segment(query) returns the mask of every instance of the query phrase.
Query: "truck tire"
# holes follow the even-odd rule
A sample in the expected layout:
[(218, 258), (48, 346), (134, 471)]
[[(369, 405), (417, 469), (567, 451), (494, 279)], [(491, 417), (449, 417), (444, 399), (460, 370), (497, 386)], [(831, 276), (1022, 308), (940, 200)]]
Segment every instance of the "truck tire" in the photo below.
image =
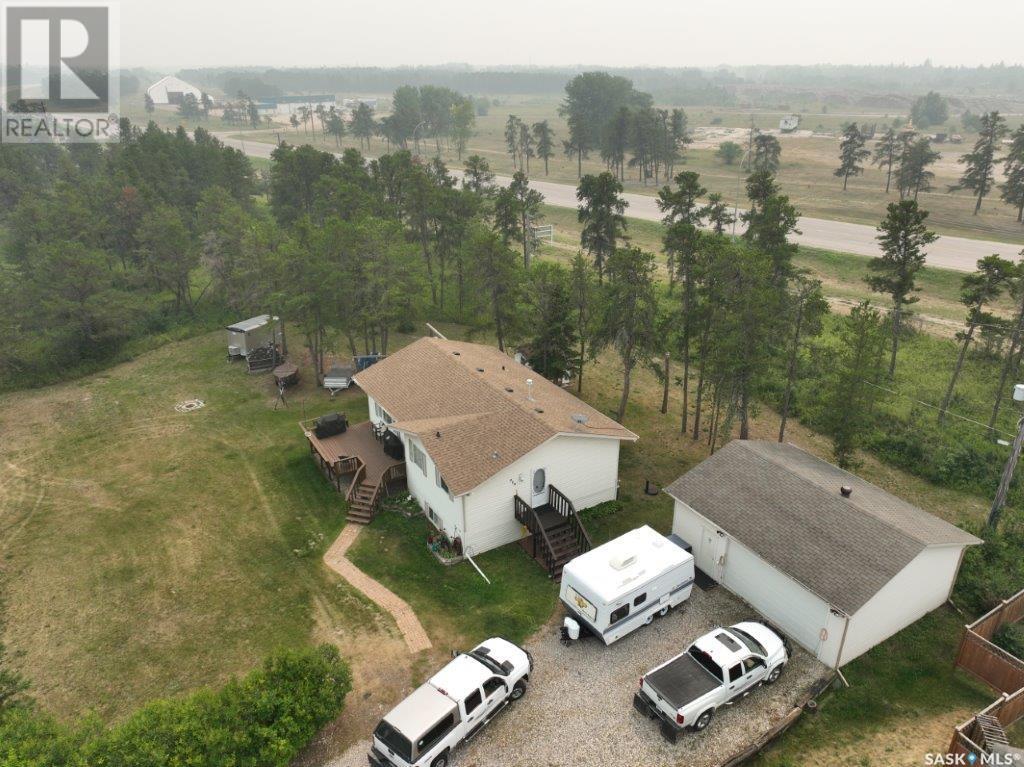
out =
[(781, 674), (784, 664), (778, 664), (768, 674), (764, 681), (764, 685), (771, 685), (776, 682)]
[(448, 767), (449, 761), (449, 752), (445, 751), (433, 760), (430, 767)]
[(695, 732), (700, 732), (704, 730), (708, 727), (713, 716), (713, 710), (709, 709), (698, 716), (693, 725), (692, 728)]
[(513, 702), (522, 698), (526, 691), (526, 684), (521, 680), (516, 682), (509, 695), (509, 700)]

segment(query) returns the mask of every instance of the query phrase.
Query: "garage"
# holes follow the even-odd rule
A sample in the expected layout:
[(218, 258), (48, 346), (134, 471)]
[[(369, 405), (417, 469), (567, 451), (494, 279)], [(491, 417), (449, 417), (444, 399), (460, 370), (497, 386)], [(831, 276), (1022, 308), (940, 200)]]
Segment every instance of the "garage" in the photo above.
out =
[(674, 499), (673, 533), (692, 545), (698, 569), (744, 600), (822, 662), (837, 669), (945, 602), (951, 592), (965, 548), (981, 542), (974, 536), (791, 444), (737, 439), (672, 483), (665, 491)]

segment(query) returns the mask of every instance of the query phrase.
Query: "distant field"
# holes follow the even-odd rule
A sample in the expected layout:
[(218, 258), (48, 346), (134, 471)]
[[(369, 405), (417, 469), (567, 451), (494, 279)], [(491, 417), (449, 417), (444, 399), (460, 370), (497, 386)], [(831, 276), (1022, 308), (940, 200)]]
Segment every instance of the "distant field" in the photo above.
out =
[[(803, 137), (782, 136), (783, 155), (779, 178), (783, 190), (806, 216), (875, 225), (884, 217), (886, 204), (899, 198), (895, 193), (885, 196), (885, 174), (877, 168), (869, 166), (863, 176), (850, 179), (848, 192), (843, 193), (841, 181), (832, 174), (838, 163), (838, 137)], [(931, 212), (931, 223), (940, 233), (1024, 244), (1024, 226), (1016, 223), (1014, 211), (998, 200), (998, 192), (987, 199), (980, 215), (975, 218), (970, 197), (962, 192), (952, 195), (945, 191), (957, 179), (962, 168), (956, 161), (968, 148), (974, 137), (966, 135), (964, 145), (935, 145), (944, 157), (935, 166), (934, 191), (922, 193), (920, 203)], [(568, 133), (563, 119), (557, 115), (558, 101), (550, 98), (522, 97), (505, 99), (477, 121), (477, 131), (466, 152), (485, 155), (495, 171), (508, 175), (514, 171), (505, 147), (503, 126), (510, 113), (529, 123), (548, 119), (557, 135), (559, 147)], [(739, 165), (728, 166), (716, 159), (714, 147), (687, 149), (685, 169), (699, 172), (708, 191), (721, 193), (730, 203), (744, 194), (742, 183), (745, 174)], [(721, 127), (749, 127), (752, 115), (749, 111), (692, 106), (687, 109), (691, 129), (721, 120)], [(849, 114), (805, 114), (802, 129), (836, 132), (848, 121), (883, 125), (897, 115)], [(335, 139), (323, 140), (319, 133), (282, 127), (254, 134), (267, 141), (276, 141), (279, 134), (286, 141), (312, 143), (327, 149), (336, 149)], [(576, 160), (560, 152), (550, 162), (548, 180), (576, 184)], [(754, 122), (761, 128), (777, 128), (780, 112), (754, 112)], [(635, 172), (629, 172), (626, 184), (629, 191), (654, 194), (655, 186), (638, 184)], [(593, 156), (583, 163), (584, 174), (605, 170), (599, 156)], [(453, 167), (460, 165), (457, 154), (441, 145), (441, 156)], [(530, 162), (530, 176), (543, 177), (543, 163), (536, 159)], [(375, 139), (368, 154), (373, 155), (386, 151), (386, 143)], [(422, 141), (422, 152), (433, 155), (437, 150), (434, 142)], [(343, 146), (358, 146), (354, 139), (346, 137)]]

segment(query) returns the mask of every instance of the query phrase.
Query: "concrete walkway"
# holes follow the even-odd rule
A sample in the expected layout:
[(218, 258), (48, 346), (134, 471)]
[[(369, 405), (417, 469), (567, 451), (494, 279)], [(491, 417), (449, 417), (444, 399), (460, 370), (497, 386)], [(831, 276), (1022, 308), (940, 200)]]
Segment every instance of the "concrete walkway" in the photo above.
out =
[(410, 652), (415, 653), (431, 648), (432, 644), (414, 612), (407, 603), (384, 586), (355, 567), (345, 556), (348, 550), (363, 527), (355, 524), (347, 524), (339, 536), (324, 555), (324, 560), (328, 567), (340, 575), (350, 584), (391, 615), (402, 634)]

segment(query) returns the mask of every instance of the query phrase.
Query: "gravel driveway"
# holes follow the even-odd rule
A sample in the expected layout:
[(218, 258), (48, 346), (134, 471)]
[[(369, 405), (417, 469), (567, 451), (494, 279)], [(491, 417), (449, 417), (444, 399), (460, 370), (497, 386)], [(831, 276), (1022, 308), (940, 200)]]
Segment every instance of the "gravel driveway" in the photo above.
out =
[[(642, 674), (680, 652), (692, 640), (715, 627), (756, 618), (752, 610), (721, 587), (706, 591), (696, 588), (685, 606), (607, 648), (593, 638), (565, 647), (558, 640), (560, 618), (544, 628), (527, 643), (536, 665), (526, 697), (498, 716), (476, 739), (453, 754), (453, 767), (579, 766), (626, 767), (647, 764), (711, 767), (758, 737), (790, 710), (814, 682), (828, 672), (827, 668), (799, 648), (778, 682), (773, 687), (761, 687), (736, 705), (719, 710), (708, 729), (699, 735), (686, 732), (674, 746), (661, 737), (657, 721), (648, 720), (632, 709), (632, 698)], [(369, 742), (358, 743), (329, 767), (365, 766)]]

